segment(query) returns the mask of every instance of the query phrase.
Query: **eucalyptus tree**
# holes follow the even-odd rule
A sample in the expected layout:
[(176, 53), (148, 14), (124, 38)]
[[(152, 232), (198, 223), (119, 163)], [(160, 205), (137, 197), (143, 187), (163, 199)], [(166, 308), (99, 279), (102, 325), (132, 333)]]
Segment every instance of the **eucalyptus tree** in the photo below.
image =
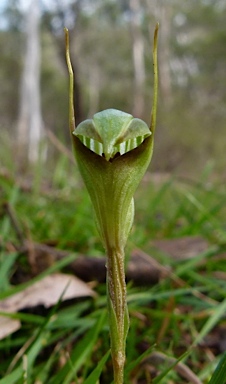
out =
[(19, 118), (18, 123), (18, 141), (19, 149), (23, 155), (28, 151), (28, 157), (30, 161), (34, 162), (38, 160), (40, 152), (40, 146), (44, 131), (43, 130), (43, 125), (41, 111), (40, 88), (40, 41), (39, 37), (40, 9), (40, 5), (39, 0), (32, 0), (26, 15), (26, 38), (27, 42), (26, 46), (26, 50), (24, 58), (24, 67), (22, 77)]

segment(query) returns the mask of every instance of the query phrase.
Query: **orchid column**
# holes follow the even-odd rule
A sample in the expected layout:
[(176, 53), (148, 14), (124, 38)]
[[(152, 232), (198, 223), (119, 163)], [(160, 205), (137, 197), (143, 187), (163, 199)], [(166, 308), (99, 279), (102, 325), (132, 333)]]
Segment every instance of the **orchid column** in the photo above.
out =
[(126, 339), (129, 327), (129, 319), (126, 298), (126, 290), (124, 264), (124, 251), (128, 236), (130, 232), (134, 216), (134, 207), (133, 196), (151, 160), (153, 150), (154, 134), (156, 122), (158, 77), (157, 70), (157, 46), (158, 24), (155, 29), (153, 54), (154, 70), (154, 97), (150, 127), (140, 119), (135, 118), (131, 115), (114, 109), (109, 109), (95, 114), (92, 119), (86, 120), (75, 127), (73, 92), (73, 73), (70, 60), (68, 31), (66, 29), (66, 55), (70, 78), (69, 111), (70, 128), (76, 160), (93, 205), (97, 226), (102, 242), (107, 254), (107, 290), (111, 348), (115, 384), (122, 384), (125, 360)]

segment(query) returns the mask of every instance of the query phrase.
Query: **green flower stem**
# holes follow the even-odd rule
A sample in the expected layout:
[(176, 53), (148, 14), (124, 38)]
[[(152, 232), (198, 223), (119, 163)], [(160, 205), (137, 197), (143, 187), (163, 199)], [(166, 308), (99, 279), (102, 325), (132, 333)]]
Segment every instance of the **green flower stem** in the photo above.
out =
[(126, 289), (124, 265), (124, 251), (121, 249), (112, 249), (108, 250), (107, 271), (108, 306), (109, 314), (110, 331), (112, 360), (114, 373), (114, 384), (122, 384), (124, 375), (124, 367), (126, 356), (125, 350), (126, 346), (126, 339), (129, 327), (129, 320), (126, 297)]

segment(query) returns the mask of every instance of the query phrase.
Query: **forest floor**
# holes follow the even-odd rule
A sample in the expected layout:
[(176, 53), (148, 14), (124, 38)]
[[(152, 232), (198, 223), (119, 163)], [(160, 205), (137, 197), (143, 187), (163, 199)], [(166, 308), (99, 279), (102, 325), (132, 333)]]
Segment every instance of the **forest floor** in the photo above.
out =
[[(46, 383), (51, 384), (82, 383), (86, 384), (99, 383), (107, 384), (112, 382), (112, 368), (109, 353), (109, 339), (106, 306), (105, 267), (105, 255), (100, 243), (93, 218), (91, 204), (77, 172), (64, 155), (49, 175), (39, 166), (34, 172), (34, 176), (19, 177), (0, 168), (0, 384), (25, 383)], [(136, 213), (134, 226), (128, 242), (126, 262), (126, 273), (130, 319), (130, 329), (127, 342), (127, 359), (125, 371), (125, 383), (207, 384), (226, 348), (226, 224), (225, 185), (204, 175), (198, 181), (166, 175), (154, 175), (147, 173), (135, 196)]]

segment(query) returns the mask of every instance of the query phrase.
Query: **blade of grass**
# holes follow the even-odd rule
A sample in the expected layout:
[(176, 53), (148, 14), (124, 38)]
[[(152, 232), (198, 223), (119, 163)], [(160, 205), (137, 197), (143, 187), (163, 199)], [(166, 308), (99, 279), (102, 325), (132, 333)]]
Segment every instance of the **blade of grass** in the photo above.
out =
[[(167, 363), (171, 365), (167, 368), (153, 380), (153, 384), (157, 384), (161, 382), (164, 377), (173, 369), (175, 368), (176, 371), (180, 372), (182, 376), (187, 378), (190, 382), (194, 384), (201, 384), (199, 378), (195, 375), (193, 373), (188, 367), (181, 362), (184, 359), (189, 356), (190, 352), (190, 350), (186, 352), (177, 359), (173, 357), (171, 357), (165, 356), (166, 362)], [(164, 358), (164, 355), (165, 354), (161, 353), (159, 354), (161, 358)]]
[(213, 374), (211, 380), (210, 378), (209, 384), (226, 384), (226, 353), (224, 353), (216, 369)]
[(209, 289), (205, 286), (200, 286), (197, 288), (191, 288), (193, 287), (188, 288), (184, 288), (172, 290), (165, 291), (157, 293), (151, 292), (151, 289), (149, 292), (145, 292), (131, 293), (128, 295), (128, 302), (131, 302), (136, 301), (140, 303), (140, 305), (144, 304), (148, 302), (156, 301), (167, 298), (171, 297), (175, 297), (187, 295), (191, 294), (196, 293), (198, 288), (199, 293), (200, 292), (205, 292)]
[[(6, 238), (7, 239), (8, 234), (10, 230), (10, 218), (6, 215), (5, 215), (2, 223), (0, 231), (2, 240), (3, 242)], [(16, 187), (15, 187), (10, 191), (10, 195), (8, 200), (8, 204), (9, 204), (12, 206), (14, 206), (18, 198), (19, 194), (19, 189)]]
[[(32, 374), (34, 362), (37, 356), (42, 349), (44, 344), (45, 344), (47, 336), (46, 332), (43, 333), (37, 336), (39, 336), (32, 345), (30, 349), (23, 354), (22, 357), (24, 360), (20, 364), (20, 366), (16, 368), (10, 373), (0, 380), (0, 384), (12, 384), (21, 382), (26, 383), (28, 382), (24, 380), (25, 375), (29, 381), (30, 384), (30, 377)], [(25, 364), (24, 365), (24, 361), (27, 363)], [(20, 360), (20, 355), (19, 358)]]
[(94, 346), (97, 340), (99, 334), (101, 330), (106, 319), (106, 311), (104, 310), (102, 314), (96, 323), (76, 345), (71, 354), (70, 359), (60, 371), (50, 380), (48, 384), (69, 384), (83, 364), (85, 363), (92, 352)]
[(96, 383), (100, 376), (102, 372), (104, 366), (110, 355), (110, 349), (103, 357), (100, 361), (96, 367), (86, 380), (85, 379), (84, 384), (92, 384)]
[(225, 314), (226, 310), (226, 299), (218, 305), (215, 309), (213, 313), (206, 322), (196, 338), (193, 343), (193, 346), (195, 346), (201, 342), (203, 338), (207, 335)]
[(11, 384), (18, 383), (18, 381), (21, 377), (23, 373), (23, 369), (21, 365), (20, 367), (16, 368), (13, 372), (1, 379), (0, 380), (0, 384)]
[(0, 292), (6, 291), (6, 290), (10, 288), (9, 280), (10, 276), (9, 275), (12, 267), (15, 262), (17, 257), (18, 257), (18, 253), (8, 253), (6, 254), (2, 253), (1, 257), (1, 261), (0, 266), (1, 264), (0, 271)]
[(207, 251), (202, 252), (195, 257), (190, 259), (183, 263), (179, 265), (175, 272), (175, 273), (178, 277), (191, 270), (195, 268), (196, 264), (197, 265), (203, 260), (207, 258), (210, 258), (216, 254), (219, 248), (215, 246), (213, 246), (206, 250)]
[(154, 348), (155, 350), (155, 345), (153, 345), (150, 347), (135, 360), (131, 362), (126, 366), (125, 371), (125, 377), (126, 375), (128, 376), (130, 372), (140, 364), (144, 358), (148, 356), (153, 350)]

